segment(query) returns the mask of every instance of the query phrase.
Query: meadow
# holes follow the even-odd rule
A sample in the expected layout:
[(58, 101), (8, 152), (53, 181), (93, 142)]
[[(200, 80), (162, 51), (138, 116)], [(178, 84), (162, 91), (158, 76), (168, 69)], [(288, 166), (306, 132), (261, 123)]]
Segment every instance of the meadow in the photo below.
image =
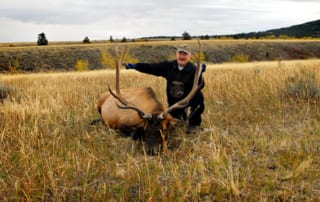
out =
[[(139, 143), (118, 135), (116, 131), (108, 130), (103, 124), (89, 125), (92, 120), (100, 118), (95, 105), (99, 95), (107, 90), (107, 82), (114, 86), (115, 71), (111, 70), (100, 70), (80, 72), (50, 73), (0, 75), (0, 81), (6, 86), (10, 87), (11, 94), (0, 107), (0, 201), (7, 201), (317, 201), (320, 197), (320, 59), (308, 60), (282, 61), (246, 63), (231, 63), (216, 65), (209, 65), (205, 74), (206, 86), (203, 91), (206, 98), (203, 126), (212, 130), (209, 134), (186, 136), (182, 127), (171, 133), (168, 152), (156, 156), (147, 156)], [(121, 88), (152, 86), (161, 102), (166, 103), (165, 90), (165, 83), (163, 79), (146, 75), (130, 70), (121, 70)]]

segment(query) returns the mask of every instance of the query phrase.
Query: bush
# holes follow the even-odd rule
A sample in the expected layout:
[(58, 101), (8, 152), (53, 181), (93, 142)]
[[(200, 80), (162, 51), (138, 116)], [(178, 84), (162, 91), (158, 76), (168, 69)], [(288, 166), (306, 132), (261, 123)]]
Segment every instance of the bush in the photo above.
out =
[(18, 59), (14, 59), (16, 60), (13, 62), (9, 61), (8, 64), (8, 71), (11, 73), (17, 73), (20, 69), (20, 64)]
[(310, 71), (302, 70), (299, 72), (301, 73), (297, 73), (293, 76), (288, 78), (286, 82), (286, 94), (290, 97), (292, 97), (296, 99), (303, 99), (307, 100), (314, 99), (319, 99), (320, 97), (320, 88), (315, 73)]
[(182, 35), (182, 39), (185, 40), (191, 40), (192, 39), (191, 35), (187, 32), (185, 31)]
[(238, 54), (240, 55), (236, 55), (232, 56), (231, 61), (232, 62), (248, 62), (249, 60), (249, 56), (248, 55)]
[(89, 67), (89, 63), (88, 60), (83, 60), (81, 59), (76, 61), (78, 62), (76, 63), (75, 68), (77, 71), (86, 71), (90, 68), (87, 67)]
[(127, 42), (127, 39), (124, 37), (123, 37), (120, 42)]
[(87, 36), (83, 39), (83, 43), (86, 44), (90, 44), (91, 43), (89, 37)]
[[(103, 52), (101, 56), (101, 62), (102, 64), (107, 66), (108, 68), (115, 69), (116, 65), (115, 67), (115, 60), (114, 56), (110, 54), (110, 53), (106, 51), (107, 52)], [(127, 50), (127, 52), (124, 58), (123, 62), (128, 63), (138, 63), (139, 61), (139, 59), (138, 59), (133, 56), (129, 54), (129, 50)]]
[(3, 103), (3, 100), (7, 98), (11, 92), (12, 90), (11, 88), (7, 87), (1, 82), (0, 83), (0, 102)]
[(42, 33), (38, 34), (38, 39), (37, 43), (39, 46), (42, 45), (48, 45), (48, 41), (46, 37), (45, 33)]
[[(203, 61), (207, 61), (207, 56), (205, 52), (200, 52), (200, 61), (205, 62)], [(192, 56), (191, 61), (195, 63), (197, 62), (198, 53), (194, 53)]]

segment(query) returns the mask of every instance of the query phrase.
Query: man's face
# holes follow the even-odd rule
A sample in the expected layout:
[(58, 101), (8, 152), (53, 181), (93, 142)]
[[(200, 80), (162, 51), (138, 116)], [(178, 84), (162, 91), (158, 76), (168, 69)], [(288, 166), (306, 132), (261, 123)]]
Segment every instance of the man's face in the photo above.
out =
[(179, 65), (180, 66), (184, 66), (182, 67), (186, 66), (186, 64), (190, 61), (191, 57), (191, 55), (192, 54), (188, 53), (182, 51), (180, 51), (176, 53), (177, 61)]

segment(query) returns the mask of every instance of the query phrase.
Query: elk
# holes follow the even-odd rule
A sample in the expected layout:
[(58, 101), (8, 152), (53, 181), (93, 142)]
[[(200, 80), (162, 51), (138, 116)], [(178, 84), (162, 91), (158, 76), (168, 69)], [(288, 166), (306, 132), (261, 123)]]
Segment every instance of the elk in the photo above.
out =
[(115, 88), (116, 88), (115, 92), (112, 91), (110, 85), (108, 83), (108, 92), (102, 94), (98, 101), (98, 109), (104, 124), (111, 129), (116, 129), (128, 136), (130, 136), (135, 140), (140, 139), (147, 147), (148, 153), (154, 154), (154, 152), (163, 151), (167, 151), (167, 141), (170, 130), (175, 126), (182, 121), (171, 116), (170, 112), (175, 109), (185, 107), (197, 92), (200, 88), (203, 81), (198, 82), (201, 77), (200, 62), (200, 49), (201, 45), (198, 39), (199, 50), (197, 56), (197, 63), (194, 78), (193, 87), (189, 94), (183, 99), (171, 106), (165, 109), (163, 105), (157, 98), (155, 93), (151, 87), (120, 89), (119, 82), (120, 68), (123, 63), (126, 47), (119, 58), (120, 53), (116, 44), (115, 47), (116, 79)]

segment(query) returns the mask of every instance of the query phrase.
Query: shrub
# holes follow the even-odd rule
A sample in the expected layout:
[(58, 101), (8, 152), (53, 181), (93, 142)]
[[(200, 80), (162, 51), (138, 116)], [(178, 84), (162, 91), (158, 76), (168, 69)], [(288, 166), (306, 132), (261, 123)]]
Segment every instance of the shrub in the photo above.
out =
[(249, 56), (248, 55), (238, 54), (240, 55), (236, 55), (232, 56), (231, 61), (232, 62), (248, 62), (249, 60)]
[(289, 39), (294, 38), (287, 35), (281, 34), (280, 34), (278, 38), (281, 39)]
[[(207, 56), (205, 52), (200, 52), (200, 59), (202, 62), (207, 60)], [(197, 62), (198, 53), (196, 53), (192, 54), (192, 56), (191, 61), (195, 63)]]
[(120, 42), (127, 42), (127, 39), (124, 37), (123, 37)]
[(38, 39), (37, 43), (39, 46), (42, 45), (48, 45), (48, 41), (46, 37), (45, 33), (41, 32), (43, 33), (38, 34)]
[(297, 73), (293, 76), (288, 78), (286, 82), (286, 94), (290, 97), (292, 97), (296, 99), (307, 99), (305, 100), (314, 99), (319, 99), (320, 97), (320, 88), (315, 73), (310, 71), (302, 70), (298, 73)]
[(87, 36), (83, 39), (83, 43), (86, 44), (90, 44), (91, 43), (89, 37)]
[(89, 64), (88, 60), (84, 60), (80, 59), (81, 60), (77, 60), (77, 62), (75, 66), (75, 69), (78, 71), (87, 71), (89, 66)]
[(7, 65), (7, 70), (11, 73), (17, 73), (20, 69), (20, 63), (18, 59), (16, 59), (12, 62), (13, 61), (9, 61), (5, 64)]
[(191, 40), (192, 39), (191, 35), (187, 32), (185, 31), (182, 35), (182, 39), (185, 40)]
[(113, 37), (111, 35), (109, 41), (110, 39), (110, 43), (113, 43), (114, 41)]
[(1, 82), (0, 83), (0, 102), (3, 103), (3, 100), (6, 99), (9, 95), (11, 93), (12, 89), (6, 86)]
[[(110, 53), (106, 51), (107, 52), (103, 52), (101, 56), (101, 62), (102, 64), (107, 66), (108, 68), (115, 69), (116, 65), (115, 67), (115, 61), (114, 56), (110, 54)], [(123, 62), (128, 63), (138, 63), (139, 61), (140, 60), (129, 54), (129, 52), (128, 50), (127, 53), (124, 58)]]
[(210, 36), (208, 35), (201, 35), (199, 38), (203, 40), (209, 40), (210, 38)]

